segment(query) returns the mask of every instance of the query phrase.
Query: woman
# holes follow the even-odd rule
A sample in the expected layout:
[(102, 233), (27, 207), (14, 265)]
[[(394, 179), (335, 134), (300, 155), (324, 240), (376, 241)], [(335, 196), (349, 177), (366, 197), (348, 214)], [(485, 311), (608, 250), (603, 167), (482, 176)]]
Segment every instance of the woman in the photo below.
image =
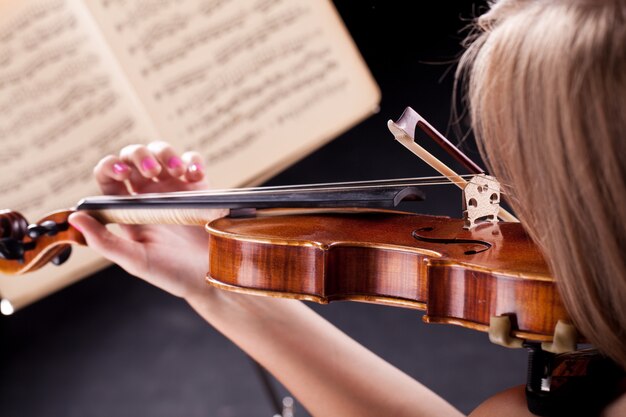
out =
[[(620, 0), (505, 0), (495, 3), (489, 12), (478, 19), (476, 29), (461, 60), (458, 75), (468, 75), (467, 93), (475, 134), (492, 172), (508, 189), (512, 206), (537, 243), (544, 249), (569, 311), (581, 333), (622, 367), (626, 369), (626, 269), (624, 258), (626, 251), (626, 184), (626, 114), (626, 1)], [(89, 246), (130, 272), (187, 301), (201, 316), (269, 370), (288, 388), (314, 416), (459, 416), (460, 412), (433, 392), (355, 342), (298, 301), (249, 296), (217, 290), (204, 284), (206, 235), (202, 230), (180, 227), (125, 227), (127, 237), (118, 237), (83, 212), (72, 215), (70, 223), (83, 232)], [(118, 156), (106, 156), (95, 169), (95, 176), (105, 194), (127, 194), (126, 179), (138, 193), (206, 188), (200, 156), (192, 152), (180, 156), (167, 143), (157, 142), (146, 147), (137, 145), (124, 148)], [(471, 414), (478, 416), (529, 416), (522, 387), (516, 387), (488, 400)], [(626, 415), (626, 393), (603, 408), (606, 416)]]

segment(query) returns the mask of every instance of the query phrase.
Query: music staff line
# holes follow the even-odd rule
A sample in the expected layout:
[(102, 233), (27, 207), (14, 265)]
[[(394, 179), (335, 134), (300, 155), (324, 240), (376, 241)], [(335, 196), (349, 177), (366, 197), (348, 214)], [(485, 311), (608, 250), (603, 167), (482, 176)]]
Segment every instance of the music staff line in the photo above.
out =
[[(224, 120), (213, 129), (199, 137), (195, 141), (196, 147), (212, 145), (220, 141), (228, 132), (230, 128), (240, 122), (245, 122), (247, 126), (251, 126), (259, 118), (265, 114), (276, 109), (278, 105), (291, 99), (304, 88), (323, 83), (332, 73), (336, 66), (335, 61), (329, 61), (328, 65), (313, 73), (295, 80), (291, 83), (273, 91), (271, 95), (265, 97), (246, 111), (242, 111), (232, 108), (228, 109), (224, 108), (222, 114), (225, 116), (230, 115), (230, 118)], [(212, 119), (212, 123), (218, 120)]]
[(189, 35), (180, 40), (178, 45), (154, 56), (147, 55), (148, 65), (141, 70), (142, 75), (146, 76), (153, 72), (160, 71), (165, 67), (185, 57), (193, 51), (212, 40), (218, 40), (227, 35), (236, 29), (244, 25), (246, 14), (245, 12), (239, 12), (234, 15), (224, 19), (219, 23), (202, 30), (194, 34)]
[[(181, 115), (194, 108), (203, 107), (208, 97), (212, 96), (216, 89), (222, 89), (241, 84), (249, 74), (259, 73), (279, 60), (283, 60), (290, 55), (297, 55), (305, 46), (307, 42), (319, 32), (315, 31), (285, 42), (278, 47), (272, 47), (259, 51), (250, 59), (233, 68), (226, 68), (216, 74), (212, 74), (211, 78), (207, 80), (207, 74), (215, 71), (213, 66), (208, 62), (202, 63), (193, 69), (166, 81), (161, 89), (155, 93), (155, 98), (160, 99), (164, 96), (170, 98), (180, 91), (188, 90), (195, 85), (200, 85), (200, 91), (192, 96), (175, 110), (177, 114)], [(209, 85), (201, 86), (204, 81), (208, 81)]]
[(25, 11), (12, 21), (3, 24), (3, 28), (0, 32), (0, 43), (6, 44), (12, 41), (15, 37), (19, 37), (21, 33), (30, 29), (30, 26), (37, 22), (45, 19), (49, 16), (61, 10), (67, 10), (65, 2), (62, 0), (57, 0), (44, 3), (39, 3), (28, 7)]
[(83, 44), (86, 40), (85, 38), (80, 38), (61, 44), (54, 48), (47, 50), (34, 58), (29, 62), (21, 67), (16, 69), (12, 73), (9, 69), (8, 74), (0, 73), (0, 91), (10, 85), (26, 81), (32, 78), (40, 71), (48, 66), (58, 62), (63, 59), (70, 60), (78, 54)]
[(82, 124), (87, 120), (97, 115), (104, 114), (118, 102), (119, 96), (113, 92), (109, 92), (99, 99), (95, 100), (76, 110), (74, 113), (67, 116), (60, 121), (32, 140), (32, 145), (38, 147), (42, 150), (49, 146), (57, 140)]
[(19, 109), (22, 104), (30, 100), (37, 100), (45, 96), (49, 95), (52, 91), (64, 88), (66, 84), (75, 81), (77, 76), (88, 73), (99, 61), (95, 54), (89, 54), (82, 58), (75, 60), (71, 60), (56, 73), (47, 79), (27, 84), (22, 83), (12, 86), (13, 90), (4, 102), (0, 102), (0, 111), (4, 116), (8, 116), (13, 112)]
[(77, 82), (72, 85), (62, 92), (58, 98), (53, 99), (46, 103), (29, 106), (21, 114), (16, 117), (5, 127), (0, 127), (0, 138), (5, 137), (19, 135), (23, 130), (31, 128), (34, 125), (42, 125), (49, 119), (53, 118), (59, 113), (67, 111), (70, 107), (78, 105), (82, 99), (91, 97), (110, 86), (110, 78), (106, 75), (102, 75), (89, 81)]
[[(193, 133), (199, 128), (203, 128), (210, 124), (222, 114), (227, 114), (230, 110), (246, 103), (250, 103), (254, 99), (261, 101), (265, 100), (263, 96), (266, 92), (272, 92), (272, 89), (282, 90), (280, 84), (285, 80), (289, 81), (293, 74), (300, 74), (312, 67), (321, 66), (321, 69), (317, 70), (310, 76), (304, 75), (300, 77), (300, 80), (306, 80), (310, 77), (317, 77), (322, 71), (332, 70), (334, 66), (327, 64), (322, 59), (331, 52), (327, 49), (313, 52), (305, 56), (290, 67), (282, 71), (279, 70), (261, 79), (255, 84), (243, 89), (239, 91), (226, 102), (216, 107), (214, 105), (209, 112), (199, 117), (195, 123), (189, 123), (187, 126), (188, 133)], [(307, 85), (306, 81), (303, 82), (295, 80), (291, 85), (295, 91)], [(309, 59), (312, 57), (319, 57), (321, 60)], [(205, 102), (206, 106), (213, 104)]]
[(26, 35), (22, 39), (22, 45), (24, 50), (29, 51), (34, 51), (40, 48), (45, 47), (46, 43), (56, 38), (60, 38), (66, 33), (71, 31), (76, 28), (78, 23), (76, 17), (70, 14), (66, 14), (61, 16), (50, 24), (41, 27)]
[[(91, 181), (91, 169), (104, 152), (109, 153), (118, 148), (120, 143), (127, 143), (131, 138), (131, 134), (135, 126), (134, 120), (124, 115), (111, 123), (105, 130), (100, 133), (92, 140), (87, 140), (79, 146), (72, 150), (62, 159), (54, 157), (47, 160), (39, 161), (36, 169), (32, 168), (22, 169), (18, 178), (27, 179), (30, 184), (45, 182), (47, 186), (42, 188), (47, 191), (33, 198), (37, 199), (61, 191), (59, 188), (55, 188), (53, 184), (59, 184), (69, 180), (77, 175), (67, 175), (67, 161), (71, 160), (73, 164), (78, 164), (82, 167), (77, 171), (82, 172), (81, 176), (87, 181)], [(0, 193), (4, 194), (17, 191), (21, 187), (22, 181), (17, 181), (13, 183), (7, 183), (0, 185)], [(81, 162), (89, 154), (93, 155), (89, 160)], [(22, 206), (18, 201), (17, 205)]]
[(304, 17), (310, 11), (305, 8), (296, 7), (285, 11), (264, 21), (264, 22), (249, 33), (239, 38), (233, 40), (216, 52), (215, 57), (215, 61), (220, 65), (226, 64), (236, 56), (252, 48), (257, 44), (266, 42), (271, 37), (280, 36), (281, 31), (293, 25)]

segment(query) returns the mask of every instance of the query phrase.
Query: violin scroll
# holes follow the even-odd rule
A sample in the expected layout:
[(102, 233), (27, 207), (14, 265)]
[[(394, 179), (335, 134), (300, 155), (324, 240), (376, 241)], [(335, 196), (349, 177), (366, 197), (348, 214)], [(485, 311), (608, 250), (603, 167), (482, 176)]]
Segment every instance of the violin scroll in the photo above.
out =
[(27, 230), (28, 224), (27, 220), (19, 213), (8, 210), (0, 210), (0, 238), (4, 239), (7, 238), (22, 239)]
[(26, 234), (27, 233), (28, 223), (24, 217), (19, 213), (8, 210), (4, 210), (0, 212), (0, 259), (13, 260), (22, 260), (25, 248), (22, 241)]
[(59, 211), (48, 215), (34, 224), (29, 224), (25, 217), (17, 212), (3, 209), (0, 213), (0, 273), (14, 275), (33, 271), (40, 268), (50, 262), (59, 266), (69, 259), (71, 252), (71, 244), (86, 244), (80, 232), (71, 226), (67, 220), (72, 210)]

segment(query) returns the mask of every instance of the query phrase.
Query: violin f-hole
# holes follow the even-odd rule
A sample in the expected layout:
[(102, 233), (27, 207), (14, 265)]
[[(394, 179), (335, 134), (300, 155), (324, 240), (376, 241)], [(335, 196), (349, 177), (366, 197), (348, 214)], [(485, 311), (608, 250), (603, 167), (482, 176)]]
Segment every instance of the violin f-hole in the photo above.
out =
[(430, 232), (435, 229), (432, 227), (425, 227), (414, 230), (411, 234), (413, 238), (419, 241), (431, 243), (450, 244), (477, 245), (478, 249), (469, 249), (464, 252), (465, 255), (474, 255), (485, 251), (491, 248), (492, 245), (488, 242), (474, 239), (469, 239), (429, 237), (422, 234), (424, 232)]

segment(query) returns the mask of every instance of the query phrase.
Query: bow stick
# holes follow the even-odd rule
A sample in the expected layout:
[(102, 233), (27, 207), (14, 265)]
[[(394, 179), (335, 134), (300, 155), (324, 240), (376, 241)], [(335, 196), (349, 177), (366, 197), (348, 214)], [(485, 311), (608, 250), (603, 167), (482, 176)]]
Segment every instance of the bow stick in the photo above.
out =
[[(415, 142), (415, 133), (416, 127), (419, 127), (473, 174), (480, 174), (485, 172), (475, 163), (450, 142), (411, 107), (407, 107), (397, 122), (390, 120), (388, 122), (388, 127), (395, 139), (429, 165), (443, 175), (460, 188), (464, 189), (468, 182), (437, 158)], [(520, 222), (517, 218), (505, 209), (500, 207), (498, 213), (498, 217), (504, 221), (513, 222)]]

